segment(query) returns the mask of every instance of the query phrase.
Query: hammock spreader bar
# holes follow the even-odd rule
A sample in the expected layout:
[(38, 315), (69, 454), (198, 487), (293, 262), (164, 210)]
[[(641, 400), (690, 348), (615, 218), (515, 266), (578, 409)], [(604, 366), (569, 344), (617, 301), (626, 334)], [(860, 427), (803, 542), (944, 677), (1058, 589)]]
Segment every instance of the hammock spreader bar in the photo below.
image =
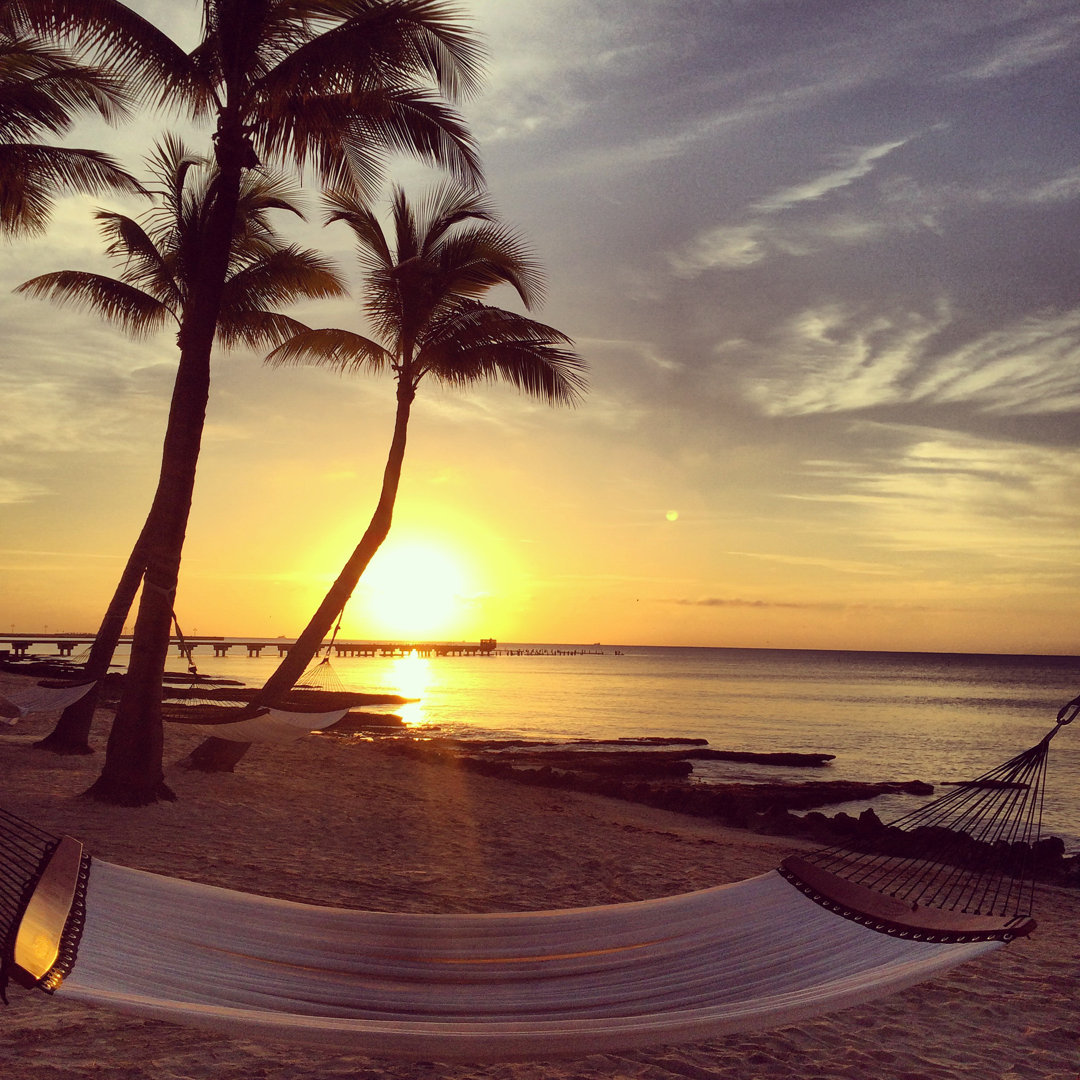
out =
[(0, 876), (0, 936), (3, 942), (3, 963), (0, 972), (0, 996), (6, 1003), (5, 990), (11, 977), (24, 986), (36, 986), (47, 991), (55, 990), (74, 965), (85, 916), (85, 897), (91, 859), (79, 842), (69, 837), (54, 837), (0, 808), (0, 853), (4, 871)]
[(863, 920), (886, 933), (924, 936), (925, 940), (946, 940), (941, 933), (958, 935), (947, 940), (1013, 939), (1035, 928), (1031, 915), (1040, 843), (1046, 767), (1051, 739), (1080, 712), (1080, 697), (1059, 710), (1056, 725), (1037, 744), (972, 781), (959, 783), (952, 792), (859, 839), (782, 862), (781, 873), (809, 896), (845, 917)]

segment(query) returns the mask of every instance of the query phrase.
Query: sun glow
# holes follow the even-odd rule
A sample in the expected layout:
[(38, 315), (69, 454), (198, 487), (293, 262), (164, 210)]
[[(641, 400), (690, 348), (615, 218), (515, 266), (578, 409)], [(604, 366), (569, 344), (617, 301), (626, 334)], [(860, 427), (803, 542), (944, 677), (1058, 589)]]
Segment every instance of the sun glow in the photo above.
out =
[(425, 541), (406, 541), (384, 545), (372, 560), (357, 590), (358, 605), (370, 623), (370, 632), (364, 636), (384, 636), (408, 640), (430, 640), (454, 635), (455, 628), (464, 622), (468, 604), (469, 578), (464, 562), (450, 548)]
[(426, 725), (423, 699), (432, 677), (431, 664), (428, 658), (420, 655), (415, 651), (395, 659), (391, 665), (390, 682), (403, 697), (418, 699), (396, 709), (408, 728), (420, 728)]

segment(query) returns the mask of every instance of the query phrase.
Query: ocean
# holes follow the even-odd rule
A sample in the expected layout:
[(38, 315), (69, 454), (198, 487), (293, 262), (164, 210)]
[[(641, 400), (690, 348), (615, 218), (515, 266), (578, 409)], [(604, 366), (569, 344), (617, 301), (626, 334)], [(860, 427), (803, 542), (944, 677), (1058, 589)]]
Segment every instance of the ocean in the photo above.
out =
[[(695, 762), (696, 782), (776, 779), (923, 780), (936, 785), (973, 778), (1039, 741), (1054, 725), (1058, 709), (1080, 693), (1080, 657), (775, 650), (517, 643), (501, 645), (494, 656), (332, 658), (331, 669), (348, 689), (418, 697), (418, 703), (393, 709), (416, 731), (465, 738), (516, 738), (553, 741), (652, 737), (705, 739), (714, 750), (819, 752), (836, 755), (827, 768), (787, 768), (719, 762)], [(1080, 722), (1063, 728), (1051, 744), (1043, 833), (1062, 836), (1071, 850), (1080, 850)], [(199, 673), (259, 686), (277, 663), (276, 649), (255, 658), (239, 647), (218, 658), (205, 644), (194, 652)], [(917, 805), (914, 796), (893, 796), (830, 808), (856, 812), (870, 804), (887, 821)], [(186, 662), (175, 656), (169, 670), (184, 671)]]

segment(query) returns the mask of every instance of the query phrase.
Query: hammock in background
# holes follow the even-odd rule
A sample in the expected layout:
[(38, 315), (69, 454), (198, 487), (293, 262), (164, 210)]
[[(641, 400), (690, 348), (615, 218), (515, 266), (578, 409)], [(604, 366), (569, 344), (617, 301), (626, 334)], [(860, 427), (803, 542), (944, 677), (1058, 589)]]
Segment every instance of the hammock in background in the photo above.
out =
[(0, 718), (10, 724), (14, 724), (20, 719), (32, 713), (63, 710), (80, 699), (96, 684), (93, 680), (82, 684), (74, 685), (66, 684), (60, 685), (41, 683), (32, 686), (5, 690), (0, 696)]
[(248, 701), (240, 698), (230, 700), (227, 692), (223, 695), (200, 681), (191, 646), (185, 639), (174, 611), (173, 620), (181, 652), (186, 657), (192, 681), (186, 692), (170, 694), (164, 713), (165, 719), (202, 735), (242, 743), (283, 743), (292, 741), (314, 731), (322, 731), (342, 720), (349, 710), (349, 706), (322, 710), (287, 707), (302, 703), (307, 693), (314, 699), (330, 696), (344, 698), (348, 696), (339, 678), (329, 665), (329, 654), (321, 661), (317, 659), (304, 673), (282, 707), (253, 708)]
[[(1000, 886), (1032, 862), (1016, 856), (1020, 846), (1036, 847), (1048, 742), (1080, 709), (1080, 698), (1059, 712), (1058, 725), (1035, 747), (969, 785), (918, 812), (937, 816), (935, 823), (896, 829), (918, 852), (852, 852), (785, 860), (782, 869), (739, 883), (662, 899), (560, 911), (447, 915), (352, 911), (276, 900), (92, 861), (71, 837), (57, 840), (0, 810), (0, 857), (5, 863), (0, 890), (0, 929), (7, 917), (10, 957), (5, 968), (20, 981), (77, 1001), (111, 1006), (124, 1012), (213, 1028), (235, 1036), (280, 1039), (377, 1055), (480, 1062), (584, 1055), (790, 1024), (913, 985), (1031, 931), (1030, 889)], [(970, 800), (977, 802), (977, 832), (964, 849), (965, 866), (950, 865), (928, 844), (951, 830), (934, 807), (960, 804), (956, 820), (971, 820)], [(918, 882), (915, 891), (902, 892), (896, 880), (882, 892), (866, 884), (865, 864), (899, 873), (905, 861), (904, 880)], [(1009, 786), (988, 782), (1007, 774)], [(1007, 823), (983, 824), (1005, 814)]]
[[(187, 728), (206, 737), (214, 737), (242, 743), (283, 743), (292, 741), (308, 733), (325, 730), (341, 720), (350, 712), (348, 708), (318, 713), (272, 708), (267, 708), (256, 715), (240, 720), (204, 724), (192, 723)], [(172, 717), (173, 722), (182, 722)]]

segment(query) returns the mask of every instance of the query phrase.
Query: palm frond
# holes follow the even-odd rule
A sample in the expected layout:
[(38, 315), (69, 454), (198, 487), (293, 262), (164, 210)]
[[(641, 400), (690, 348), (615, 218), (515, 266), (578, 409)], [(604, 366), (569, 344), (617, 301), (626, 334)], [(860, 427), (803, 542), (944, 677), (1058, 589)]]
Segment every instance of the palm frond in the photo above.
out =
[(455, 226), (470, 222), (494, 222), (497, 218), (496, 208), (488, 193), (471, 185), (465, 185), (450, 177), (428, 189), (416, 202), (416, 215), (420, 223), (419, 230), (423, 237), (422, 248), (418, 253), (430, 258), (446, 235)]
[(330, 191), (324, 198), (327, 213), (325, 219), (326, 225), (341, 221), (350, 228), (356, 238), (358, 256), (364, 274), (392, 268), (394, 259), (381, 224), (369, 205), (357, 198), (353, 191)]
[(56, 196), (63, 193), (84, 192), (97, 193), (109, 190), (142, 194), (142, 186), (112, 158), (97, 151), (18, 143), (0, 146), (0, 232), (15, 235), (37, 233), (45, 229)]
[(183, 303), (183, 291), (177, 279), (177, 267), (175, 258), (170, 259), (168, 250), (160, 237), (155, 241), (136, 220), (118, 213), (100, 210), (94, 214), (99, 223), (99, 230), (106, 241), (106, 254), (120, 265), (121, 279), (128, 284), (151, 295), (178, 316)]
[(272, 351), (264, 361), (271, 366), (292, 366), (305, 365), (331, 367), (343, 372), (367, 370), (376, 374), (393, 366), (395, 357), (379, 343), (350, 331), (329, 328), (304, 331)]
[(332, 263), (318, 252), (293, 245), (267, 253), (265, 257), (237, 271), (226, 281), (222, 299), (223, 321), (228, 321), (227, 313), (289, 303), (301, 298), (322, 299), (345, 295), (346, 288), (343, 280)]
[(59, 271), (30, 279), (16, 288), (16, 292), (38, 297), (45, 297), (80, 310), (92, 312), (120, 326), (132, 337), (143, 338), (162, 328), (175, 318), (169, 308), (150, 295), (123, 282), (100, 275), (78, 271)]
[(253, 137), (262, 158), (293, 161), (300, 167), (312, 166), (328, 189), (354, 188), (367, 197), (377, 193), (388, 155), (401, 152), (450, 171), (464, 182), (479, 184), (483, 176), (477, 148), (462, 118), (431, 93), (407, 88), (377, 88), (330, 95), (293, 97), (266, 105), (260, 112), (261, 122)]
[(140, 98), (161, 103), (183, 100), (194, 109), (211, 93), (186, 53), (159, 28), (118, 0), (5, 0), (5, 13), (13, 28), (73, 48), (129, 85)]
[(255, 309), (230, 314), (229, 318), (219, 323), (216, 339), (219, 344), (227, 349), (243, 345), (259, 351), (277, 346), (309, 329), (304, 323), (278, 312)]
[(459, 9), (438, 0), (325, 0), (295, 5), (308, 18), (334, 23), (283, 59), (273, 72), (274, 88), (278, 94), (333, 93), (370, 83), (372, 73), (400, 84), (430, 85), (451, 100), (469, 96), (480, 90), (487, 55), (474, 30), (461, 19)]
[(496, 285), (505, 284), (514, 288), (527, 308), (532, 309), (542, 303), (544, 294), (544, 273), (532, 250), (516, 232), (497, 223), (468, 223), (465, 227), (444, 238), (432, 256), (448, 275), (447, 291), (453, 295), (477, 297)]
[(92, 112), (111, 123), (128, 116), (133, 98), (120, 81), (99, 68), (81, 64), (64, 51), (29, 39), (0, 36), (0, 132), (6, 141), (15, 140), (29, 141), (44, 132), (60, 134), (69, 130), (77, 113)]
[(570, 348), (572, 340), (561, 331), (520, 314), (492, 306), (465, 301), (450, 315), (446, 315), (432, 326), (416, 358), (416, 367), (447, 385), (463, 387), (478, 381), (508, 382), (524, 393), (553, 405), (576, 405), (587, 390), (584, 360)]

